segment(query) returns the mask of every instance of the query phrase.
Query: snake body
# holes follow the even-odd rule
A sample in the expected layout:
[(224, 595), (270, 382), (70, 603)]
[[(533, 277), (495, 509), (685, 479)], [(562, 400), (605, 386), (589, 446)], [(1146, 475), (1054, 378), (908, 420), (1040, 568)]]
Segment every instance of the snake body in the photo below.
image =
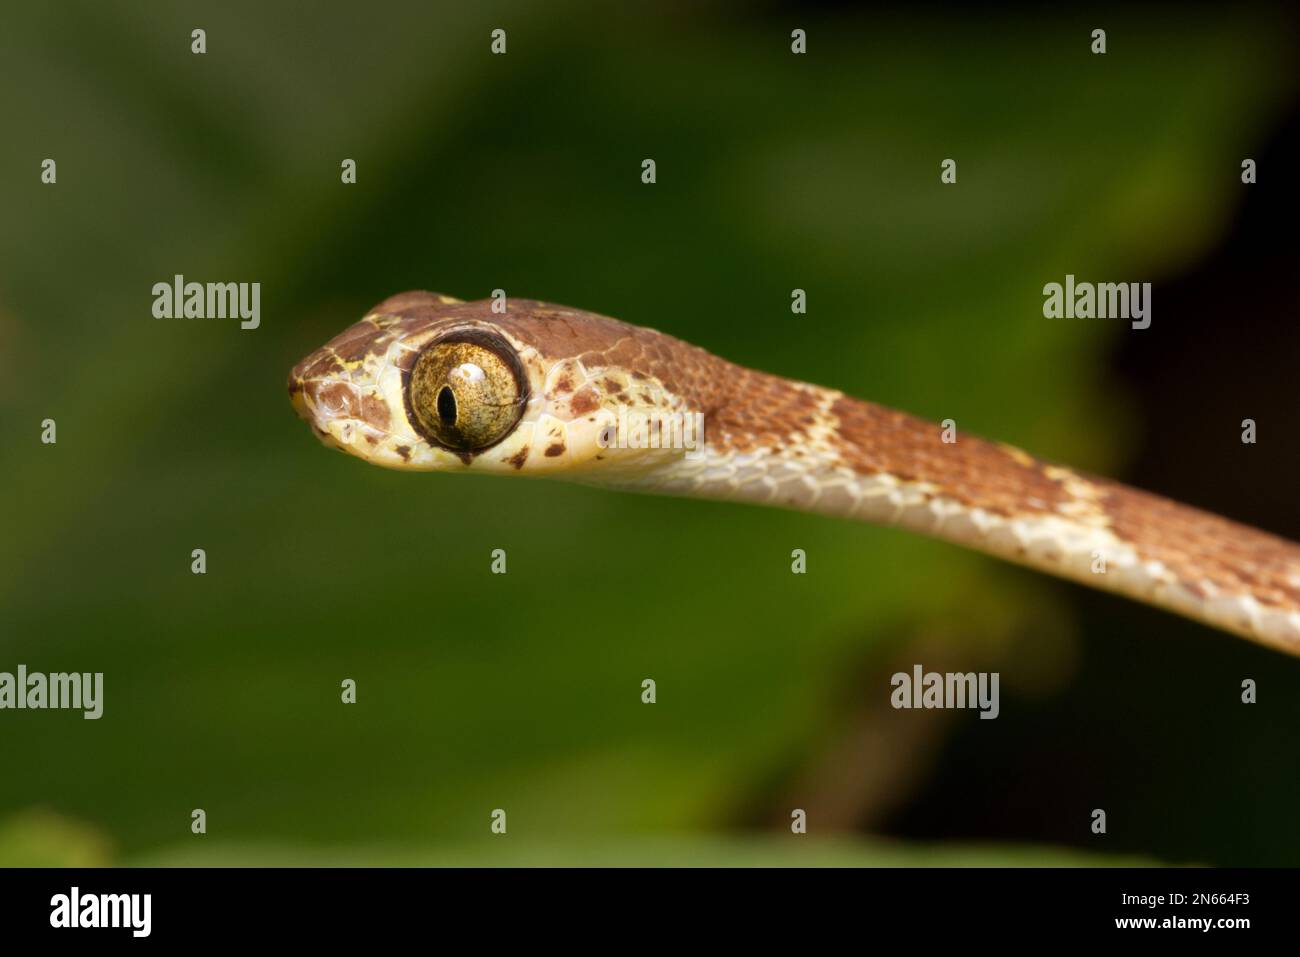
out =
[[(292, 402), (323, 442), (380, 466), (401, 469), (546, 476), (627, 489), (763, 504), (900, 526), (1163, 608), (1291, 654), (1300, 654), (1300, 545), (1125, 485), (1039, 460), (1023, 451), (962, 433), (955, 436), (924, 420), (826, 388), (744, 368), (671, 336), (585, 311), (528, 300), (462, 302), (436, 293), (410, 292), (391, 297), (295, 366), (288, 381)], [(609, 441), (629, 411), (656, 422), (702, 415), (703, 441), (688, 449)]]

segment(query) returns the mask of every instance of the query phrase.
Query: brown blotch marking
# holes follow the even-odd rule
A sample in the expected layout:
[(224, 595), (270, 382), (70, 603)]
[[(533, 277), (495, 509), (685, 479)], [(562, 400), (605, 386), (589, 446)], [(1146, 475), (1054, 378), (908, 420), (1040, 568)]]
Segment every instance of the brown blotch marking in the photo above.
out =
[(521, 469), (525, 463), (530, 450), (528, 446), (524, 446), (516, 453), (505, 461), (516, 469)]
[(1100, 502), (1116, 535), (1134, 546), (1142, 558), (1162, 562), (1187, 589), (1204, 598), (1212, 593), (1207, 584), (1230, 594), (1251, 594), (1263, 605), (1292, 608), (1300, 604), (1300, 587), (1289, 579), (1300, 571), (1300, 546), (1272, 535), (1172, 501), (1104, 480), (1091, 480), (1101, 489)]
[[(840, 425), (834, 447), (850, 467), (863, 474), (885, 473), (932, 484), (954, 500), (1004, 516), (1059, 514), (1061, 506), (1077, 501), (1061, 480), (1048, 475), (1049, 465), (1022, 452), (966, 435), (956, 444), (941, 443), (937, 425), (873, 404), (841, 396), (831, 408)], [(1300, 587), (1288, 579), (1300, 566), (1300, 546), (1164, 498), (1071, 470), (1062, 477), (1090, 483), (1112, 533), (1135, 549), (1141, 559), (1161, 562), (1181, 585), (1198, 595), (1207, 596), (1216, 588), (1227, 594), (1250, 594), (1263, 604), (1284, 607), (1300, 606)]]
[(349, 383), (338, 381), (313, 382), (312, 399), (315, 405), (336, 415), (340, 413), (355, 418), (358, 412), (356, 391)]
[(328, 346), (307, 358), (301, 366), (295, 368), (295, 374), (304, 379), (324, 379), (346, 371), (344, 365)]
[(561, 442), (552, 445), (547, 448), (544, 453), (546, 457), (555, 457), (561, 455), (565, 450), (565, 444)]
[(572, 397), (570, 405), (573, 413), (580, 416), (591, 412), (598, 408), (600, 404), (593, 388), (586, 386)]
[(406, 445), (398, 445), (395, 449), (396, 453), (405, 461), (409, 461), (410, 447)]
[(555, 393), (567, 393), (573, 391), (573, 381), (568, 372), (563, 372), (557, 382), (555, 388)]
[(601, 383), (605, 390), (610, 393), (619, 392), (622, 390), (621, 384), (610, 378), (604, 378)]
[(328, 346), (343, 363), (357, 363), (370, 354), (378, 354), (385, 351), (392, 336), (391, 330), (377, 327), (373, 322), (363, 320), (350, 327), (330, 341)]
[(368, 425), (386, 432), (391, 424), (390, 413), (386, 402), (374, 395), (367, 395), (362, 398), (361, 405), (361, 417)]
[[(877, 405), (841, 396), (830, 409), (840, 424), (834, 445), (848, 466), (863, 474), (889, 473), (907, 481), (932, 483), (944, 494), (960, 502), (1002, 515), (1057, 513), (1060, 506), (1074, 500), (1061, 483), (1045, 474), (1045, 464), (1029, 457), (1028, 465), (1012, 457), (1000, 446), (966, 434), (957, 444), (942, 444), (938, 427), (921, 419)], [(790, 418), (797, 420), (806, 410), (800, 409)]]

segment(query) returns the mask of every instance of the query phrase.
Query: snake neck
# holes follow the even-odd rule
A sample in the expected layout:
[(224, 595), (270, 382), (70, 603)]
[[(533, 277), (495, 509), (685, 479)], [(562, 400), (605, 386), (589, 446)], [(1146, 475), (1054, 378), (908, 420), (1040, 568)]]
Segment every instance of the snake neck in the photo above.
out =
[(773, 506), (906, 528), (1094, 587), (1137, 599), (1294, 654), (1300, 653), (1300, 545), (1179, 503), (1038, 459), (1018, 449), (967, 435), (895, 410), (803, 383), (789, 383), (786, 402), (777, 404), (779, 424), (766, 416), (758, 429), (749, 410), (737, 415), (719, 407), (707, 421), (704, 448), (665, 462), (622, 485), (647, 491)]

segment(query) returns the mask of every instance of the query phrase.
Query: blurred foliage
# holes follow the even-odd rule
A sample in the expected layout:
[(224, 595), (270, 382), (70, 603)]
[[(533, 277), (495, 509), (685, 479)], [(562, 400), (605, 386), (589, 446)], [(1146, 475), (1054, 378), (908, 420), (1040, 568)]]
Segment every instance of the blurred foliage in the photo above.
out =
[(342, 849), (285, 848), (272, 845), (212, 845), (199, 851), (193, 845), (166, 849), (131, 862), (140, 866), (478, 866), (701, 867), (833, 867), (1148, 866), (1153, 862), (1139, 858), (1102, 858), (1066, 849), (944, 845), (917, 847), (881, 841), (763, 836), (745, 840), (726, 840), (706, 835), (676, 840), (648, 840), (595, 844), (579, 841), (553, 845), (504, 841), (431, 849), (356, 846)]
[(110, 842), (101, 834), (83, 823), (71, 820), (42, 808), (29, 808), (0, 820), (0, 866), (53, 867), (94, 867), (112, 863), (113, 857)]
[[(1205, 251), (1229, 215), (1238, 157), (1279, 108), (1283, 46), (1270, 17), (1112, 13), (1105, 60), (1087, 53), (1088, 23), (1063, 18), (869, 17), (835, 9), (545, 4), (83, 4), (30, 4), (10, 10), (0, 41), (0, 100), (9, 148), (0, 155), (0, 386), (5, 535), (0, 543), (0, 669), (105, 671), (106, 717), (24, 712), (0, 714), (0, 817), (42, 803), (108, 834), (129, 862), (540, 861), (555, 853), (619, 863), (621, 848), (662, 839), (647, 859), (689, 863), (1026, 863), (1067, 860), (1051, 852), (822, 843), (804, 852), (742, 832), (778, 821), (829, 741), (853, 733), (860, 699), (885, 695), (885, 664), (936, 630), (959, 633), (957, 654), (1000, 654), (1005, 686), (1032, 697), (1045, 661), (1069, 660), (1070, 617), (1034, 576), (906, 534), (778, 511), (621, 495), (560, 484), (388, 473), (324, 451), (288, 408), (283, 383), (290, 365), (395, 290), (424, 287), (471, 299), (493, 290), (580, 306), (676, 334), (742, 363), (835, 387), (1103, 472), (1121, 463), (1133, 427), (1098, 369), (1117, 325), (1042, 321), (1040, 285), (1067, 273), (1155, 279)], [(152, 319), (150, 287), (174, 276), (262, 283), (262, 325)], [(62, 844), (57, 828), (9, 817), (0, 862), (27, 862)], [(495, 851), (482, 839), (491, 807), (505, 807), (522, 850)], [(213, 851), (180, 851), (194, 806), (206, 808)], [(789, 55), (790, 25), (809, 30), (810, 55)], [(939, 160), (958, 157), (959, 186), (939, 185)], [(488, 32), (508, 28), (509, 54), (489, 56)], [(793, 287), (809, 289), (809, 316), (789, 315)], [(495, 547), (509, 550), (509, 575), (486, 574)], [(791, 547), (810, 553), (809, 575), (788, 573)], [(42, 418), (58, 420), (58, 446), (37, 443)], [(39, 184), (39, 161), (58, 159), (58, 186)], [(1004, 656), (1029, 621), (1033, 653)], [(358, 680), (359, 703), (339, 705), (341, 678)], [(658, 680), (659, 704), (639, 704), (643, 677)], [(339, 185), (342, 158), (357, 159), (358, 184)], [(208, 54), (189, 53), (192, 27), (207, 29)], [(189, 574), (194, 547), (208, 550), (207, 576)], [(638, 181), (643, 157), (657, 159), (658, 185)], [(102, 855), (94, 838), (64, 861)]]

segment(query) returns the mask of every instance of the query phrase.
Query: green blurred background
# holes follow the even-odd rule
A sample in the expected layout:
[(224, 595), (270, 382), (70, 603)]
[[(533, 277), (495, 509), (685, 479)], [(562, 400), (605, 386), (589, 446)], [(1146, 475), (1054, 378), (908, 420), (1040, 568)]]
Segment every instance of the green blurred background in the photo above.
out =
[[(838, 5), (483, 3), (57, 4), (14, 7), (0, 36), (0, 375), (3, 535), (0, 541), (0, 670), (104, 671), (105, 717), (90, 722), (71, 712), (0, 712), (0, 863), (1026, 863), (1121, 862), (1296, 863), (1300, 665), (1184, 621), (892, 530), (745, 506), (637, 497), (550, 483), (386, 472), (324, 450), (288, 406), (283, 383), (291, 364), (395, 291), (423, 287), (474, 300), (498, 287), (660, 328), (748, 365), (846, 390), (1300, 537), (1294, 444), (1295, 239), (1279, 240), (1296, 151), (1293, 22), (1272, 7), (1062, 16), (865, 12)], [(888, 675), (910, 665), (1002, 673), (1002, 718), (890, 710)], [(1156, 282), (1152, 329), (1043, 319), (1041, 286), (1064, 276)], [(260, 281), (262, 325), (153, 319), (151, 286), (178, 273), (197, 281)], [(1260, 420), (1260, 446), (1241, 446), (1238, 421)], [(1242, 187), (1238, 164), (1260, 158), (1261, 184)], [(809, 811), (809, 836), (788, 833), (793, 807)], [(491, 549), (508, 550), (509, 575), (488, 574)], [(1260, 682), (1259, 705), (1238, 703), (1243, 677)], [(507, 29), (508, 54), (489, 55), (489, 31)], [(790, 315), (793, 287), (808, 290), (808, 316)], [(1091, 55), (1089, 31), (1107, 28), (1109, 53)], [(1108, 810), (1109, 834), (1089, 833), (1092, 808)], [(943, 158), (958, 160), (958, 185), (939, 184)], [(496, 807), (510, 814), (506, 838), (488, 833)], [(792, 28), (808, 30), (808, 55), (790, 54)], [(58, 185), (39, 183), (43, 158), (58, 160)], [(808, 551), (808, 575), (789, 574), (794, 547)], [(340, 680), (358, 681), (358, 704), (339, 703)], [(192, 548), (207, 549), (207, 575), (190, 574)], [(45, 417), (58, 420), (58, 445), (38, 441)], [(207, 55), (190, 54), (192, 28), (207, 30)], [(357, 185), (339, 183), (342, 159), (357, 160)], [(644, 677), (658, 681), (658, 704), (639, 702)], [(209, 833), (190, 834), (190, 809), (202, 807)], [(657, 160), (658, 184), (639, 182), (644, 157)]]

